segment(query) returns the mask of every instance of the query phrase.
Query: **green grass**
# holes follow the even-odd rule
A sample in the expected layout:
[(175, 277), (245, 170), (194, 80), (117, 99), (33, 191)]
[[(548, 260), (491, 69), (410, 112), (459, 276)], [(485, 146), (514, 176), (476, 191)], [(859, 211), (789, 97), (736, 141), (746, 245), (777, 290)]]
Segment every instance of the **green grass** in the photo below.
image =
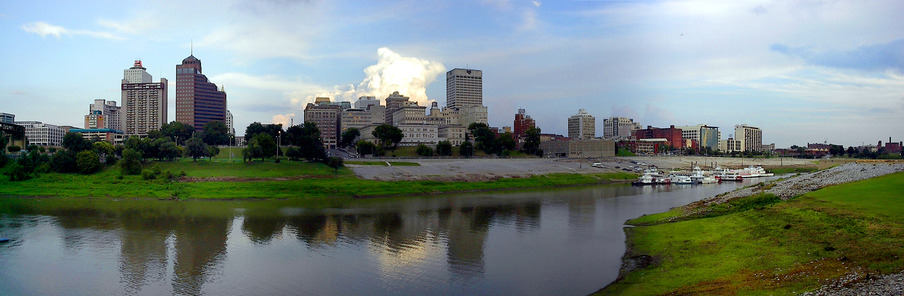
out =
[(392, 161), (388, 162), (389, 164), (385, 161), (345, 161), (344, 164), (357, 165), (367, 165), (386, 166), (390, 165), (395, 166), (420, 166), (420, 164), (415, 162)]
[[(523, 188), (536, 188), (606, 183), (613, 179), (633, 179), (633, 174), (555, 174), (525, 178), (515, 178), (481, 182), (385, 181), (364, 180), (357, 178), (348, 168), (341, 168), (337, 171), (321, 163), (310, 163), (297, 161), (238, 163), (203, 161), (153, 162), (146, 164), (145, 168), (159, 166), (162, 170), (177, 174), (184, 171), (188, 179), (204, 179), (204, 182), (168, 182), (161, 180), (144, 180), (139, 176), (125, 176), (120, 179), (120, 170), (117, 166), (109, 167), (98, 173), (89, 175), (45, 173), (33, 179), (11, 183), (4, 175), (0, 180), (0, 196), (116, 197), (202, 199), (280, 198), (319, 201), (329, 199), (334, 202), (355, 197), (417, 195), (440, 193)], [(394, 162), (393, 165), (418, 164), (403, 162)]]
[(824, 188), (787, 202), (780, 202), (765, 194), (713, 208), (711, 214), (688, 218), (679, 222), (661, 223), (684, 214), (679, 209), (635, 219), (629, 223), (657, 225), (628, 228), (632, 256), (647, 255), (653, 257), (652, 264), (627, 274), (624, 278), (603, 290), (600, 294), (646, 295), (679, 294), (730, 295), (790, 295), (819, 288), (826, 280), (836, 278), (856, 268), (873, 273), (889, 273), (904, 270), (904, 191), (904, 172), (863, 181)]

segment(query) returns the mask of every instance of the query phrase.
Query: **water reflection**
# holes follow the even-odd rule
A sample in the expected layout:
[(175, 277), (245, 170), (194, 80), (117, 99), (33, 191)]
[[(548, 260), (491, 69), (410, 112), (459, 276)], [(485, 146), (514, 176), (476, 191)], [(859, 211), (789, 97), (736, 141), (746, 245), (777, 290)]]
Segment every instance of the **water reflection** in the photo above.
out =
[[(614, 279), (624, 249), (622, 221), (730, 190), (733, 186), (668, 187), (603, 186), (545, 191), (383, 200), (365, 200), (339, 208), (314, 210), (295, 207), (291, 201), (238, 202), (62, 199), (0, 199), (0, 235), (14, 238), (0, 249), (0, 290), (18, 294), (162, 294), (194, 295), (251, 294), (493, 294), (503, 292), (515, 294), (588, 294)], [(49, 276), (58, 280), (51, 286), (37, 279)]]

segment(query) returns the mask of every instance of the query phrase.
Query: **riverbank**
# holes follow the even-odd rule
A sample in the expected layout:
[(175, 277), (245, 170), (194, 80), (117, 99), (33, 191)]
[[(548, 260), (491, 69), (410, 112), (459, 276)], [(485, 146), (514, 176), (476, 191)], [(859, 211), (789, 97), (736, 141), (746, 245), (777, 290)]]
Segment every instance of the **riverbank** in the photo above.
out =
[(330, 206), (356, 198), (414, 195), (542, 188), (612, 183), (617, 180), (632, 179), (635, 175), (626, 173), (546, 174), (523, 178), (511, 177), (499, 177), (482, 181), (469, 182), (457, 181), (442, 182), (429, 180), (417, 181), (381, 181), (360, 179), (348, 168), (332, 169), (321, 163), (298, 162), (294, 161), (242, 163), (199, 161), (175, 161), (171, 162), (151, 162), (146, 168), (159, 166), (161, 171), (185, 176), (174, 181), (161, 179), (146, 180), (139, 176), (120, 176), (120, 168), (113, 166), (91, 175), (44, 173), (33, 179), (15, 182), (0, 177), (0, 196), (44, 196), (177, 199), (238, 199), (261, 198), (296, 199), (312, 206)]
[(628, 246), (620, 279), (601, 290), (597, 294), (659, 295), (664, 294), (793, 294), (820, 289), (830, 295), (861, 283), (868, 290), (856, 290), (854, 294), (904, 290), (904, 284), (886, 280), (898, 278), (904, 268), (904, 199), (899, 188), (904, 188), (904, 164), (866, 164), (850, 163), (811, 174), (801, 175), (746, 188), (697, 202), (659, 214), (649, 215), (627, 221), (636, 227), (625, 229), (628, 239)]

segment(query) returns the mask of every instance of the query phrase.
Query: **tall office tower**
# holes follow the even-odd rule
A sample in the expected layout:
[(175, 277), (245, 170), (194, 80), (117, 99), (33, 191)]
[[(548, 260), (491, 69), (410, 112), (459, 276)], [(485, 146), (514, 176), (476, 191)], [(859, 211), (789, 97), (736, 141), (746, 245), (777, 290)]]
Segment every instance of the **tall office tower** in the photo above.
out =
[(234, 119), (232, 113), (227, 108), (225, 120), (224, 124), (226, 125), (229, 135), (235, 135), (234, 123)]
[(520, 139), (521, 137), (525, 136), (526, 131), (531, 128), (535, 127), (535, 121), (528, 115), (526, 115), (526, 109), (518, 109), (518, 113), (515, 116), (513, 127), (513, 134), (516, 140)]
[(632, 136), (634, 130), (637, 130), (642, 128), (639, 123), (635, 123), (632, 119), (624, 117), (612, 117), (603, 119), (603, 138), (611, 140), (621, 140), (626, 139)]
[(583, 109), (579, 109), (579, 112), (568, 119), (568, 137), (575, 139), (593, 139), (595, 136), (595, 118)]
[(89, 113), (85, 117), (84, 129), (104, 129), (123, 130), (121, 116), (121, 107), (117, 105), (117, 101), (107, 101), (104, 99), (95, 99), (93, 104), (89, 104)]
[(176, 120), (185, 124), (193, 126), (196, 131), (202, 131), (205, 124), (209, 122), (216, 121), (225, 122), (227, 110), (227, 97), (225, 92), (217, 88), (215, 84), (209, 82), (206, 76), (202, 74), (201, 61), (192, 55), (182, 60), (182, 64), (176, 65)]
[(691, 126), (682, 126), (677, 128), (682, 130), (682, 138), (685, 140), (693, 140), (697, 142), (700, 149), (709, 148), (716, 150), (719, 148), (720, 134), (718, 127), (710, 126), (702, 124)]
[[(109, 118), (109, 124), (106, 128), (121, 130), (126, 134), (146, 134), (150, 131), (159, 130), (161, 126), (167, 122), (168, 82), (165, 78), (161, 78), (159, 83), (153, 83), (151, 75), (147, 73), (140, 60), (136, 60), (133, 67), (125, 70), (121, 86), (122, 94), (122, 105), (117, 118)], [(94, 107), (100, 102), (96, 101), (91, 110), (101, 107)], [(104, 108), (108, 108), (109, 103), (116, 103), (106, 102)]]
[(447, 107), (458, 108), (473, 106), (479, 106), (483, 105), (482, 86), (482, 70), (454, 68), (446, 73)]
[(740, 142), (740, 151), (762, 151), (762, 132), (759, 128), (751, 126), (745, 124), (735, 125), (735, 139)]

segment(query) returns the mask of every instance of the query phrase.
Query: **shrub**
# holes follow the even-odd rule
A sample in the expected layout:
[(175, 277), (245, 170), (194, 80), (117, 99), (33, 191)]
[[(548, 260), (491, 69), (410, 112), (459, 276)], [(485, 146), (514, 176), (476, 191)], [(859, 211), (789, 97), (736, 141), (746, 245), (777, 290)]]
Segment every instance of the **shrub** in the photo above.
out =
[(82, 150), (84, 151), (78, 152), (76, 161), (77, 163), (78, 171), (83, 174), (90, 174), (96, 172), (104, 166), (100, 162), (98, 154), (91, 150)]
[(147, 180), (152, 180), (156, 178), (156, 176), (152, 171), (148, 169), (145, 169), (141, 171), (141, 175), (142, 179)]
[(436, 154), (440, 156), (451, 156), (452, 154), (452, 144), (448, 141), (441, 141), (437, 144), (436, 149)]
[(76, 159), (76, 153), (71, 151), (65, 150), (63, 151), (59, 151), (55, 153), (51, 160), (51, 166), (53, 171), (60, 173), (69, 173), (76, 172), (78, 169)]
[(337, 173), (338, 169), (338, 168), (342, 167), (344, 163), (342, 158), (338, 157), (331, 157), (327, 158), (326, 163), (329, 167), (333, 168)]
[(418, 155), (428, 157), (433, 156), (434, 152), (433, 148), (428, 147), (424, 144), (419, 144), (416, 149), (416, 151)]
[(120, 163), (121, 169), (122, 174), (127, 175), (137, 175), (141, 173), (141, 154), (133, 149), (125, 149), (123, 152), (123, 158)]
[(9, 152), (14, 153), (22, 150), (20, 146), (12, 145), (10, 146), (8, 146), (7, 149)]

